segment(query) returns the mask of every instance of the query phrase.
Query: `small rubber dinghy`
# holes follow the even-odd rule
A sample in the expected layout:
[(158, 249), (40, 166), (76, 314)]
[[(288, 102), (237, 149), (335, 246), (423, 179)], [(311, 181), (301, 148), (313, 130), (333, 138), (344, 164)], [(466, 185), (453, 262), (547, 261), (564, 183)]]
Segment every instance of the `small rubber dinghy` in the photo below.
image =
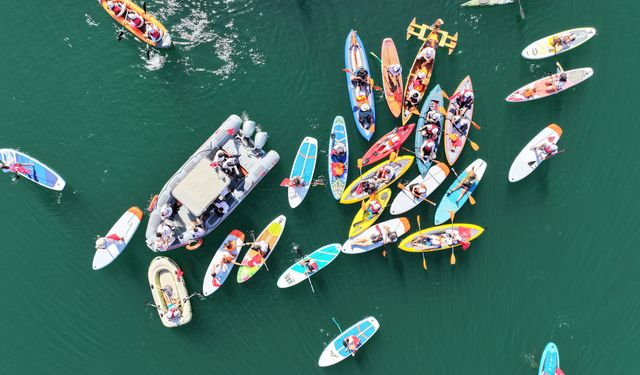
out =
[(95, 270), (101, 269), (112, 263), (124, 250), (135, 233), (143, 217), (143, 213), (139, 208), (134, 206), (128, 209), (119, 219), (108, 232), (106, 236), (98, 238), (96, 242), (96, 251), (93, 260), (92, 268)]
[(579, 84), (593, 76), (594, 73), (591, 67), (581, 68), (566, 71), (562, 71), (550, 76), (544, 77), (523, 86), (512, 93), (505, 99), (508, 102), (523, 102), (535, 100), (557, 94)]
[(338, 336), (331, 341), (323, 351), (317, 364), (321, 367), (325, 367), (333, 365), (351, 356), (355, 356), (357, 352), (378, 330), (380, 326), (379, 322), (373, 317), (367, 317), (345, 330)]
[(533, 60), (541, 59), (557, 55), (578, 47), (583, 44), (596, 35), (596, 29), (589, 27), (577, 28), (560, 32), (540, 39), (532, 43), (523, 50), (521, 54), (523, 58)]
[(130, 0), (99, 0), (100, 4), (107, 13), (117, 22), (142, 41), (156, 48), (167, 48), (171, 47), (171, 36), (165, 27), (155, 18)]
[(206, 271), (203, 283), (203, 292), (204, 296), (211, 295), (221, 287), (233, 269), (234, 263), (238, 257), (244, 243), (245, 234), (238, 230), (233, 230), (225, 239), (214, 255)]
[(192, 311), (188, 293), (184, 279), (182, 276), (183, 273), (174, 261), (166, 257), (158, 256), (152, 260), (148, 272), (148, 278), (150, 287), (157, 310), (161, 320), (164, 326), (169, 328), (181, 326), (190, 322), (192, 318)]
[(12, 172), (37, 184), (52, 190), (59, 191), (63, 190), (66, 184), (60, 175), (40, 161), (26, 154), (14, 149), (0, 149), (0, 159), (3, 165), (2, 172)]

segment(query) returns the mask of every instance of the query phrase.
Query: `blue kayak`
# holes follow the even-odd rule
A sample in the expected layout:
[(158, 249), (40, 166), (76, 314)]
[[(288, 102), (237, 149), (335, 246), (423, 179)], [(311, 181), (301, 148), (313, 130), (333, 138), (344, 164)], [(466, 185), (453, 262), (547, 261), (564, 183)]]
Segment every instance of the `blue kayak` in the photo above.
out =
[(295, 177), (302, 177), (305, 183), (304, 185), (295, 187), (289, 186), (288, 189), (288, 200), (291, 208), (297, 207), (305, 197), (312, 182), (316, 161), (318, 148), (316, 139), (311, 137), (305, 137), (298, 150), (292, 168), (289, 179), (291, 180)]
[(556, 375), (556, 371), (560, 369), (560, 365), (559, 354), (557, 347), (554, 343), (550, 342), (546, 346), (542, 354), (538, 375)]
[[(342, 116), (336, 116), (331, 131), (328, 154), (328, 177), (332, 193), (335, 199), (339, 200), (346, 186), (348, 167), (348, 143), (347, 132), (344, 119)], [(332, 150), (336, 144), (342, 144), (344, 147), (345, 153), (343, 157), (341, 158), (331, 155)], [(339, 172), (341, 165), (343, 168), (342, 174), (338, 175)]]
[[(319, 359), (318, 364), (321, 367), (325, 367), (330, 366), (339, 362), (350, 356), (354, 356), (361, 347), (376, 333), (380, 326), (378, 321), (373, 317), (367, 317), (345, 330), (328, 344), (323, 351)], [(353, 352), (345, 346), (344, 341), (351, 336), (355, 336), (359, 341), (356, 347), (356, 352)]]
[(19, 164), (21, 167), (15, 172), (19, 175), (34, 182), (39, 185), (53, 190), (60, 191), (64, 189), (66, 182), (55, 171), (36, 159), (17, 150), (11, 149), (0, 149), (0, 158), (3, 163), (8, 164)]
[[(322, 247), (316, 250), (291, 266), (281, 275), (277, 282), (278, 288), (286, 288), (298, 284), (321, 270), (334, 260), (340, 253), (341, 249), (341, 245), (337, 243), (333, 243)], [(306, 266), (302, 265), (306, 260), (309, 260), (317, 265), (317, 267), (313, 272), (309, 272)]]
[(471, 170), (473, 170), (477, 176), (475, 181), (464, 195), (461, 197), (463, 190), (464, 189), (460, 188), (448, 195), (446, 192), (437, 208), (435, 215), (435, 225), (439, 225), (449, 220), (450, 220), (450, 211), (457, 212), (467, 201), (470, 194), (472, 194), (478, 185), (486, 169), (487, 165), (485, 161), (481, 159), (476, 159), (473, 163), (468, 166), (451, 185), (447, 190), (448, 192), (457, 187), (460, 182), (466, 177)]
[(351, 82), (351, 74), (346, 72), (346, 77), (350, 102), (350, 107), (353, 113), (356, 125), (361, 135), (368, 141), (371, 139), (375, 130), (375, 108), (373, 91), (371, 85), (370, 70), (366, 53), (363, 44), (356, 31), (351, 30), (346, 39), (345, 46), (345, 66), (351, 73), (355, 73), (359, 68), (364, 67), (368, 74), (369, 78), (368, 84), (362, 88), (363, 93), (366, 97), (366, 102), (369, 106), (374, 125), (372, 125), (367, 129), (361, 123), (359, 119), (361, 111), (357, 103), (356, 96), (356, 91), (357, 87)]
[(439, 107), (442, 107), (444, 103), (440, 85), (436, 85), (432, 90), (423, 104), (419, 118), (417, 123), (415, 139), (415, 148), (416, 160), (419, 171), (422, 176), (426, 175), (432, 163), (432, 159), (436, 159), (437, 150), (441, 140), (443, 131), (443, 117), (440, 113), (440, 119), (438, 123), (440, 129), (434, 149), (432, 154), (433, 158), (426, 156), (424, 160), (420, 158), (421, 152), (421, 147), (424, 140), (420, 130), (425, 124), (425, 118), (433, 101), (434, 109), (437, 111)]

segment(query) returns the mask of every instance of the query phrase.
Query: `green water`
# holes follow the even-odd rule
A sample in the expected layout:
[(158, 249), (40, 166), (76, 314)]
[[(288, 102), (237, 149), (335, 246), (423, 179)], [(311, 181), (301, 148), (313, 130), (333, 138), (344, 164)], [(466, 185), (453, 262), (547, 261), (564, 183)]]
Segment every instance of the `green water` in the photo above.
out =
[[(566, 374), (631, 374), (640, 371), (638, 349), (640, 300), (638, 296), (640, 255), (635, 246), (635, 222), (639, 220), (636, 186), (640, 175), (634, 148), (638, 119), (636, 62), (640, 57), (633, 27), (640, 5), (638, 1), (554, 0), (523, 0), (527, 18), (521, 21), (514, 6), (460, 9), (455, 1), (394, 2), (369, 1), (370, 7), (338, 1), (255, 1), (153, 0), (146, 2), (171, 31), (176, 47), (145, 58), (143, 46), (130, 36), (117, 43), (115, 24), (95, 2), (62, 0), (50, 4), (34, 1), (5, 3), (0, 17), (2, 53), (0, 101), (1, 147), (19, 147), (56, 169), (69, 183), (63, 193), (49, 192), (23, 179), (12, 185), (9, 176), (1, 176), (4, 300), (0, 347), (3, 374), (31, 374), (322, 373), (536, 374), (540, 354), (548, 340), (557, 343)], [(327, 188), (314, 188), (300, 207), (291, 211), (279, 182), (288, 174), (297, 146), (304, 136), (315, 136), (324, 150), (334, 116), (344, 115), (350, 133), (351, 163), (368, 148), (350, 116), (343, 67), (343, 43), (350, 28), (358, 29), (367, 50), (378, 53), (383, 37), (393, 37), (406, 70), (421, 43), (404, 39), (405, 28), (415, 15), (420, 23), (444, 18), (443, 30), (460, 33), (459, 46), (451, 57), (440, 51), (431, 82), (451, 93), (466, 74), (472, 75), (477, 105), (474, 118), (483, 128), (470, 134), (481, 151), (465, 150), (457, 164), (459, 169), (481, 156), (489, 167), (475, 195), (477, 205), (462, 208), (456, 219), (485, 226), (488, 230), (450, 267), (448, 252), (427, 255), (429, 271), (422, 270), (420, 256), (390, 248), (386, 259), (378, 251), (358, 256), (342, 256), (314, 278), (315, 295), (306, 283), (282, 290), (275, 286), (277, 278), (296, 258), (290, 244), (297, 243), (308, 252), (330, 242), (343, 242), (357, 207), (336, 204)], [(131, 244), (116, 262), (99, 273), (91, 270), (94, 235), (105, 232), (130, 205), (145, 205), (180, 165), (231, 112), (250, 116), (271, 134), (267, 146), (280, 152), (281, 161), (239, 209), (194, 252), (175, 250), (166, 254), (183, 267), (189, 290), (199, 290), (214, 249), (231, 229), (259, 230), (281, 213), (289, 217), (285, 234), (268, 267), (247, 284), (237, 285), (232, 276), (220, 291), (204, 300), (193, 299), (194, 320), (179, 329), (164, 329), (155, 310), (143, 304), (151, 299), (146, 272), (154, 255), (144, 244), (144, 223)], [(566, 69), (592, 66), (596, 76), (569, 92), (532, 103), (510, 104), (502, 100), (508, 93), (554, 69), (552, 59), (529, 63), (519, 57), (523, 46), (549, 33), (579, 26), (596, 26), (599, 35), (583, 46), (558, 58)], [(508, 168), (520, 149), (550, 121), (563, 127), (562, 147), (568, 150), (518, 184), (507, 183)], [(315, 364), (324, 346), (338, 333), (330, 317), (347, 326), (367, 315), (376, 316), (382, 328), (355, 358), (323, 371)], [(376, 138), (397, 124), (378, 95)], [(434, 208), (423, 205), (408, 214), (415, 230), (415, 215), (421, 214), (423, 226), (433, 223)], [(327, 175), (323, 150), (315, 175)], [(373, 77), (380, 83), (379, 66), (372, 61)], [(431, 197), (440, 200), (442, 187)]]

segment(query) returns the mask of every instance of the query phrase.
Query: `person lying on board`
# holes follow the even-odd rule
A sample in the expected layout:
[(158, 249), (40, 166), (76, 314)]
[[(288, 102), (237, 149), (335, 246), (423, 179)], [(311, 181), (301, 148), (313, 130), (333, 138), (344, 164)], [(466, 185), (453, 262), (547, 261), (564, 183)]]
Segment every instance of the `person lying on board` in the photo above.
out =
[(374, 232), (368, 237), (360, 237), (353, 241), (351, 245), (361, 247), (367, 247), (376, 244), (385, 244), (389, 243), (396, 242), (398, 238), (397, 232), (391, 230), (387, 225), (382, 225), (382, 229), (379, 225), (375, 225), (376, 232)]
[(417, 197), (426, 197), (427, 191), (428, 191), (426, 185), (423, 183), (417, 183), (412, 185), (411, 186), (410, 184), (409, 189), (412, 194)]
[(295, 176), (289, 180), (288, 186), (291, 187), (302, 187), (306, 186), (306, 181), (300, 176)]
[(107, 0), (107, 6), (116, 16), (117, 17), (122, 17), (126, 11), (127, 10), (126, 6), (122, 3), (118, 1), (113, 1), (109, 0), (108, 2)]
[(374, 124), (373, 113), (369, 104), (365, 103), (360, 106), (360, 110), (358, 114), (358, 120), (361, 125), (367, 130), (369, 130)]
[(463, 242), (463, 238), (460, 234), (458, 230), (454, 229), (448, 229), (441, 233), (429, 234), (422, 234), (412, 240), (412, 244), (416, 250), (427, 250), (440, 248), (444, 247), (457, 245)]
[(114, 244), (120, 244), (124, 243), (124, 239), (114, 233), (105, 237), (98, 237), (95, 243), (95, 248), (96, 250), (105, 249), (111, 245)]
[(221, 261), (213, 266), (211, 271), (211, 275), (213, 279), (212, 283), (215, 287), (219, 287), (221, 285), (220, 282), (217, 278), (219, 274), (226, 274), (229, 270), (229, 264), (233, 264), (235, 265), (242, 266), (243, 265), (235, 261), (238, 255), (237, 248), (235, 245), (235, 240), (230, 240), (225, 244), (223, 253)]
[(34, 164), (25, 164), (13, 162), (4, 163), (6, 162), (0, 162), (0, 168), (3, 173), (14, 173), (16, 180), (20, 178), (20, 174), (29, 175), (30, 171), (25, 167), (30, 167)]
[(462, 188), (462, 192), (456, 202), (457, 203), (463, 198), (468, 191), (477, 181), (477, 176), (473, 168), (472, 168), (462, 180), (452, 189), (447, 192), (445, 196), (450, 196), (454, 192)]
[(551, 45), (552, 43), (553, 48), (556, 53), (569, 48), (574, 40), (576, 39), (575, 35), (572, 33), (568, 34), (563, 37), (553, 37), (552, 41)]

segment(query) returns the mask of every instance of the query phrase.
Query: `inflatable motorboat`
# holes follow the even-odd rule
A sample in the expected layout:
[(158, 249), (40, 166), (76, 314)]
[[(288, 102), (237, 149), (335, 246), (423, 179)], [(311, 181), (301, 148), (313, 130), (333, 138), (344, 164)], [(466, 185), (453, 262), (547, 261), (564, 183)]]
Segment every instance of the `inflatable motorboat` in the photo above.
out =
[(231, 115), (165, 184), (152, 206), (146, 232), (146, 242), (148, 247), (154, 251), (165, 251), (184, 246), (194, 247), (201, 242), (202, 238), (219, 226), (248, 195), (279, 160), (279, 154), (273, 150), (267, 151), (263, 149), (268, 137), (266, 133), (256, 128), (255, 122), (249, 120), (243, 121), (238, 115)]

